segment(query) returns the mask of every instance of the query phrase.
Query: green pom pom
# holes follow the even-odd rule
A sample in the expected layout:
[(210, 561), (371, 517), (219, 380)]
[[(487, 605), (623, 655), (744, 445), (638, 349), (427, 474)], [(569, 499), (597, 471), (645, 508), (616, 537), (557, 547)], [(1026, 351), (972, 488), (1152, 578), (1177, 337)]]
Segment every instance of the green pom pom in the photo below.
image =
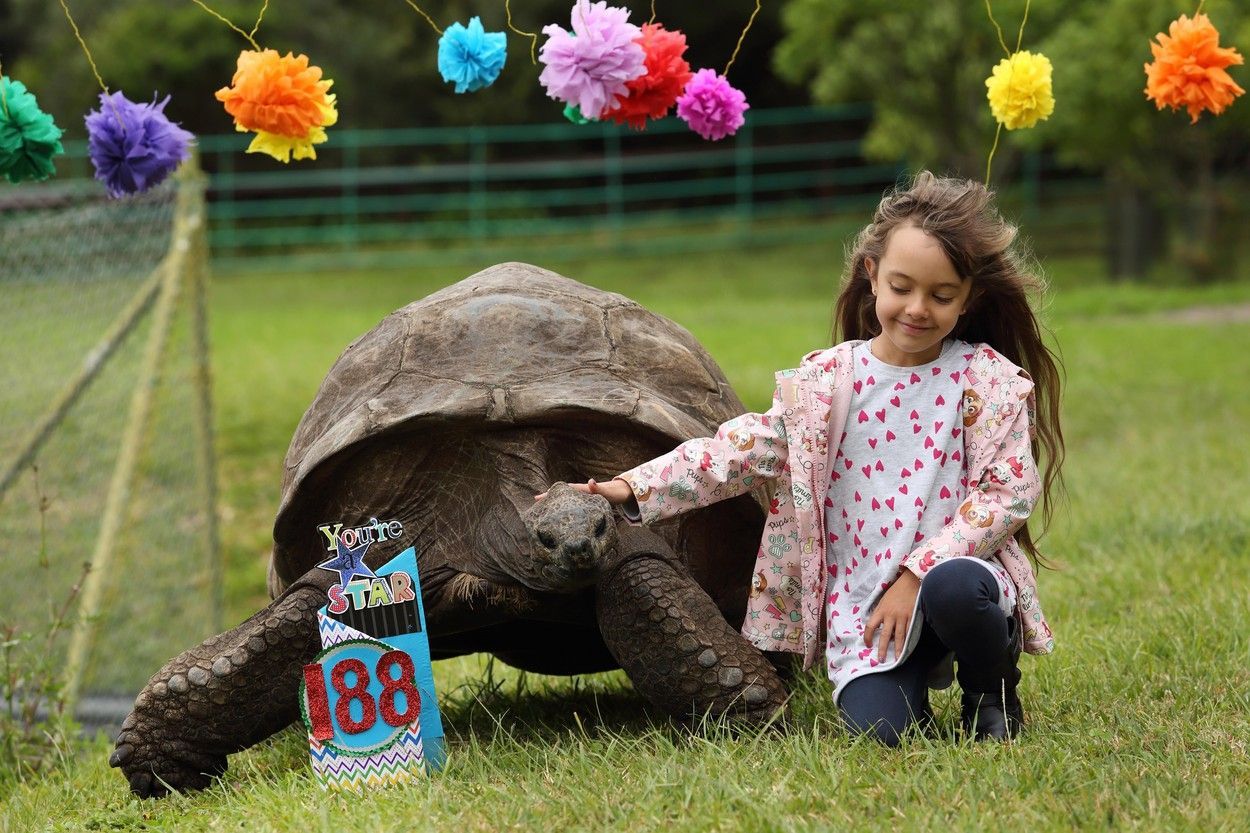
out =
[(56, 173), (51, 157), (64, 152), (60, 139), (62, 132), (54, 123), (52, 117), (39, 109), (35, 98), (21, 82), (0, 76), (0, 171), (12, 184), (28, 180), (42, 181)]
[(563, 111), (564, 117), (569, 121), (575, 124), (582, 125), (591, 123), (598, 120), (586, 118), (582, 113), (578, 105), (572, 104), (567, 104)]

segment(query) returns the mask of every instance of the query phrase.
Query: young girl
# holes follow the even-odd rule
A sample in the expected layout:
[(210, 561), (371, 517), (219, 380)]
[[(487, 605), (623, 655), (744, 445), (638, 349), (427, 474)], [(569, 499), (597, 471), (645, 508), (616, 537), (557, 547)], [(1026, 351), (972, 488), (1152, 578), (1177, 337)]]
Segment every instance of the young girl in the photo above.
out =
[[(1058, 415), (1058, 371), (1026, 296), (1040, 285), (1012, 247), (1017, 230), (1001, 218), (984, 186), (921, 172), (908, 188), (887, 195), (855, 242), (836, 307), (835, 347), (807, 354), (797, 369), (780, 371), (772, 406), (766, 414), (745, 414), (722, 425), (714, 438), (697, 438), (606, 483), (581, 484), (647, 524), (773, 482), (773, 500), (762, 537), (743, 635), (762, 650), (802, 652), (808, 668), (823, 655), (837, 704), (848, 727), (894, 745), (911, 722), (931, 720), (926, 688), (950, 685), (953, 654), (962, 690), (962, 723), (978, 739), (1015, 736), (1024, 718), (1016, 692), (1018, 652), (1049, 653), (1053, 646), (1027, 555), (1039, 558), (1026, 522), (1040, 496), (1048, 496), (1064, 454)], [(1038, 451), (1048, 464), (1044, 478), (1037, 468)]]

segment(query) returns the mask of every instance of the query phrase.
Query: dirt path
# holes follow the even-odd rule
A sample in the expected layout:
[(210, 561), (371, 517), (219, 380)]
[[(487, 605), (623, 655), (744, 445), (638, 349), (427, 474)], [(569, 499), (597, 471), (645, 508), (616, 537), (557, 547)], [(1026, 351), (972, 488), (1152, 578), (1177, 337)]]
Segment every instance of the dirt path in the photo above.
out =
[(1250, 303), (1243, 303), (1224, 306), (1199, 306), (1191, 307), (1159, 313), (1158, 317), (1170, 322), (1203, 324), (1204, 323), (1250, 323)]

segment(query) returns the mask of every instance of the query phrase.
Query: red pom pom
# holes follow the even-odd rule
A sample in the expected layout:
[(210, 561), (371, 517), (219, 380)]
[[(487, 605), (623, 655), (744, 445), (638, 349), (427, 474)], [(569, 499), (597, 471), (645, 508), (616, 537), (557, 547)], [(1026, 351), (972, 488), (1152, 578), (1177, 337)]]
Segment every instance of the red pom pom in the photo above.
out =
[(641, 26), (641, 36), (634, 41), (641, 45), (645, 54), (645, 74), (626, 83), (627, 97), (617, 97), (617, 107), (605, 110), (599, 118), (612, 120), (619, 124), (628, 123), (633, 129), (645, 129), (646, 120), (663, 118), (673, 106), (692, 76), (689, 63), (682, 57), (687, 48), (686, 37), (681, 31), (666, 31), (661, 24), (648, 23)]

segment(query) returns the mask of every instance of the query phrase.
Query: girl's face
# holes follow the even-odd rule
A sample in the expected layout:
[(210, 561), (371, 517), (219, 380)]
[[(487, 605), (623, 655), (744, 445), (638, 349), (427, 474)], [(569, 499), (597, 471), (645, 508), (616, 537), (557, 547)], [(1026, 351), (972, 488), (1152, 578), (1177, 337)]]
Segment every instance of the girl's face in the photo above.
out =
[(962, 280), (936, 240), (911, 224), (897, 227), (890, 234), (879, 263), (869, 258), (866, 263), (875, 299), (875, 310), (882, 332), (872, 341), (872, 350), (875, 356), (888, 364), (899, 366), (916, 366), (931, 362), (939, 356), (943, 341), (954, 328), (965, 309), (971, 288), (969, 280)]

